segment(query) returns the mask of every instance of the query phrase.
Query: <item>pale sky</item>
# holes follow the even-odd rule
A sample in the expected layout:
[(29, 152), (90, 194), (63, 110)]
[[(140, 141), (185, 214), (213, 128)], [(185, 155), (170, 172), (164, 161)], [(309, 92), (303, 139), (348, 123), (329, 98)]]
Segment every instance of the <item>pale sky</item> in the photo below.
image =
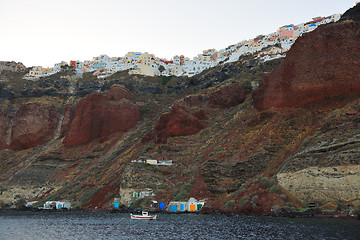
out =
[(103, 0), (63, 0), (59, 1), (45, 0), (0, 0), (0, 61), (15, 61), (24, 63), (26, 67), (35, 66), (52, 67), (56, 62), (75, 60), (85, 61), (101, 54), (106, 54), (111, 57), (120, 57), (131, 51), (149, 52), (161, 57), (170, 59), (175, 55), (183, 55), (192, 58), (206, 49), (213, 48), (218, 50), (239, 42), (256, 37), (257, 35), (275, 32), (281, 26), (288, 24), (297, 24), (309, 21), (314, 17), (321, 16), (327, 16), (337, 13), (343, 13), (353, 5), (356, 0), (260, 0), (256, 1), (242, 0)]

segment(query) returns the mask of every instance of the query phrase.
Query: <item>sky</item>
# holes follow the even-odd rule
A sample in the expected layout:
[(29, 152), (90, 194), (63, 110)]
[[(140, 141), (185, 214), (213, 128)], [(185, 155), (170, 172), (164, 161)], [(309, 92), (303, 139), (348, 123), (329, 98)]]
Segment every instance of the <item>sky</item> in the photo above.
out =
[(63, 0), (59, 1), (43, 0), (0, 0), (0, 61), (11, 61), (22, 62), (26, 67), (35, 66), (51, 67), (56, 63), (63, 61), (78, 60), (90, 60), (95, 56), (106, 54), (111, 57), (120, 57), (131, 51), (151, 53), (158, 57), (170, 59), (177, 54), (192, 58), (206, 49), (214, 48), (218, 50), (245, 40), (254, 38), (261, 34), (268, 34), (276, 31), (281, 26), (288, 24), (297, 24), (309, 21), (314, 17), (331, 15), (337, 13), (343, 13), (353, 5), (356, 0), (260, 0), (256, 1), (242, 0), (103, 0)]

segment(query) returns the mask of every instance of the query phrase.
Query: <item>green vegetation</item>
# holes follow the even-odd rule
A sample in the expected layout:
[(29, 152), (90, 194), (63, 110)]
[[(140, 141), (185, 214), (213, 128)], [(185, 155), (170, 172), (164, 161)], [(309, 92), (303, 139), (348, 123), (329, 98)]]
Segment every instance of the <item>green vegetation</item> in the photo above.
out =
[(261, 183), (267, 187), (271, 187), (270, 184), (270, 182), (268, 178), (262, 178), (261, 181)]
[(40, 201), (36, 203), (35, 203), (30, 207), (35, 208), (43, 207), (43, 206), (45, 203), (45, 201)]
[(249, 201), (250, 197), (250, 196), (247, 195), (245, 196), (240, 200), (239, 207), (241, 208), (242, 207)]
[(230, 200), (226, 202), (225, 207), (226, 210), (233, 208), (235, 205), (235, 200)]
[(193, 173), (198, 171), (198, 167), (196, 166), (194, 166), (189, 169), (185, 170), (182, 172), (182, 176), (185, 177)]
[(274, 186), (270, 187), (270, 191), (269, 189), (270, 193), (274, 194), (279, 192), (280, 190), (279, 185), (275, 184), (277, 185), (272, 185)]
[(161, 65), (160, 65), (158, 69), (160, 72), (161, 74), (164, 70), (165, 72), (165, 67)]
[(352, 211), (353, 214), (355, 214), (359, 216), (360, 214), (360, 206), (359, 206), (353, 210)]
[(308, 208), (301, 208), (296, 210), (300, 213), (303, 213), (307, 211), (308, 210), (310, 209)]
[(143, 197), (145, 198), (140, 198), (136, 200), (132, 203), (130, 207), (133, 208), (139, 208), (139, 207), (143, 209), (147, 206), (146, 205), (151, 198), (149, 197)]
[(111, 187), (115, 186), (117, 184), (121, 181), (121, 178), (119, 178), (109, 184)]
[(115, 197), (113, 196), (117, 194), (116, 193), (109, 193), (105, 196), (105, 200), (108, 200)]
[(203, 160), (204, 156), (202, 153), (201, 155), (200, 155), (196, 158), (195, 162), (201, 162)]
[(150, 104), (149, 103), (145, 106), (147, 107), (142, 107), (140, 110), (143, 116), (147, 116), (150, 110)]
[(288, 202), (285, 204), (284, 210), (285, 209), (288, 213), (297, 212), (297, 210), (292, 203)]
[(251, 200), (251, 204), (253, 204), (260, 198), (258, 196), (254, 196)]
[(232, 197), (238, 197), (241, 193), (245, 192), (245, 187), (242, 185), (239, 189), (232, 193), (231, 194)]
[(80, 198), (77, 203), (73, 206), (75, 208), (80, 207), (86, 203), (88, 201), (92, 199), (92, 198), (99, 189), (96, 188), (86, 193), (82, 196)]
[(243, 88), (246, 89), (252, 89), (251, 83), (249, 81), (245, 81), (247, 82), (243, 83)]
[(276, 214), (280, 213), (281, 212), (281, 208), (278, 206), (274, 206), (271, 208), (271, 212), (272, 212)]
[(167, 85), (167, 83), (175, 76), (173, 75), (169, 76), (159, 76), (160, 79), (162, 79), (162, 85), (165, 85), (163, 86)]
[(190, 184), (184, 184), (180, 190), (179, 191), (175, 191), (174, 194), (175, 195), (174, 200), (177, 201), (186, 201), (188, 199), (190, 191), (192, 187), (192, 185)]

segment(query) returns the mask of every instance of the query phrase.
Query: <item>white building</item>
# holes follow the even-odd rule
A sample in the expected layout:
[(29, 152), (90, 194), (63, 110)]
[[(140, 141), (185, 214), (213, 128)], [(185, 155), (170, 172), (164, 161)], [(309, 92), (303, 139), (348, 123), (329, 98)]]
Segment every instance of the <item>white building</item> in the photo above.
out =
[(167, 210), (171, 212), (186, 212), (184, 211), (191, 212), (197, 212), (201, 210), (201, 209), (205, 204), (205, 200), (201, 200), (199, 201), (194, 198), (191, 197), (187, 202), (185, 201), (173, 201), (168, 204), (168, 206)]
[(42, 209), (58, 209), (56, 210), (61, 209), (70, 209), (71, 207), (71, 202), (69, 201), (47, 201), (44, 205)]
[(131, 62), (139, 60), (139, 57), (143, 54), (140, 52), (128, 52), (125, 56), (126, 60), (128, 60), (128, 62)]
[(101, 63), (99, 62), (103, 63), (107, 63), (110, 59), (110, 57), (105, 54), (103, 54), (97, 57), (94, 57), (93, 59), (95, 63)]
[(154, 59), (154, 55), (147, 53), (143, 53), (145, 54), (140, 55), (138, 59), (138, 62), (135, 68), (128, 73), (133, 74), (139, 74), (149, 76), (156, 76), (160, 75), (160, 73), (158, 69), (160, 67), (155, 63)]

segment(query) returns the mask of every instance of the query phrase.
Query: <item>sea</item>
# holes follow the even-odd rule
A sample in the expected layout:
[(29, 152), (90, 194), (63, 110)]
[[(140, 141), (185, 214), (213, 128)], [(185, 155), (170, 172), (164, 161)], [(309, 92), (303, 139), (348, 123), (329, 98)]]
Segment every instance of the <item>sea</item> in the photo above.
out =
[(349, 239), (360, 240), (360, 220), (352, 219), (331, 219), (297, 218), (241, 216), (188, 214), (159, 214), (157, 220), (131, 220), (129, 214), (121, 213), (86, 212), (7, 212), (1, 211), (0, 216), (0, 240), (45, 239), (49, 240), (76, 239), (121, 239), (204, 239), (208, 240), (231, 239), (302, 239), (339, 239), (344, 240)]

